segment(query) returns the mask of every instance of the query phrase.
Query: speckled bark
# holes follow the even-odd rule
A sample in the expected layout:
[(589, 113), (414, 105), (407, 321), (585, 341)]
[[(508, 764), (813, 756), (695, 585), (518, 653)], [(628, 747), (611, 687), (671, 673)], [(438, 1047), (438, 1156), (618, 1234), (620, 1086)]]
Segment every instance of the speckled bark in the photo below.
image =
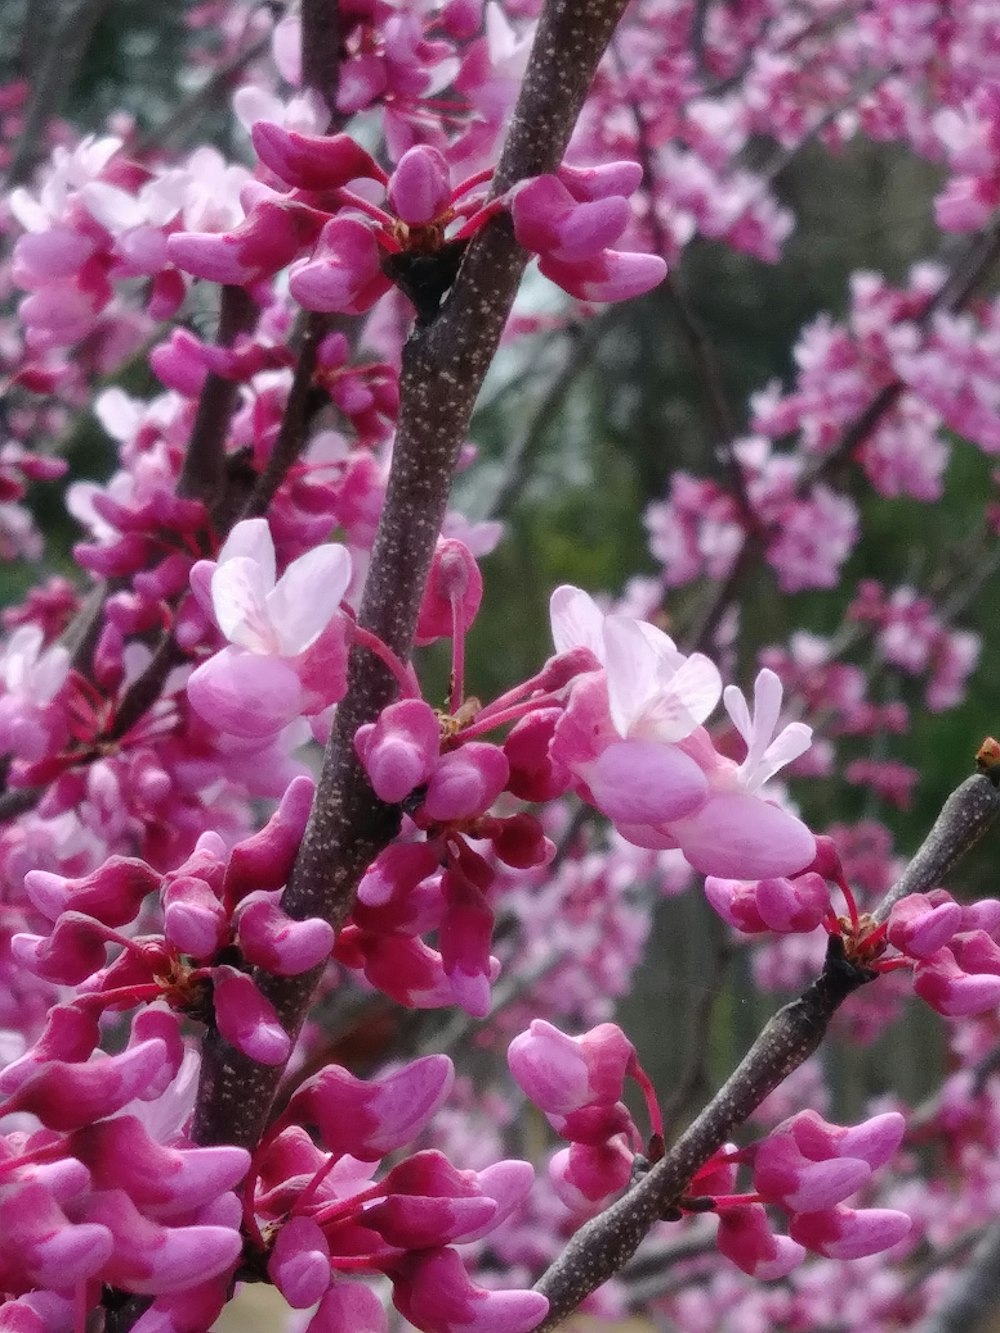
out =
[[(409, 657), (422, 593), (446, 506), (455, 465), (485, 373), (494, 355), (526, 262), (506, 215), (499, 216), (474, 239), (438, 316), (415, 329), (404, 350), (398, 428), (386, 501), (377, 534), (358, 620), (405, 659)], [(360, 874), (397, 831), (399, 812), (376, 800), (353, 753), (352, 738), (359, 724), (370, 721), (395, 697), (396, 687), (386, 670), (362, 649), (351, 654), (348, 690), (328, 745), (310, 822), (283, 903), (295, 917), (321, 915), (339, 927), (349, 915)], [(500, 193), (519, 179), (555, 169), (561, 159), (598, 62), (624, 6), (624, 0), (558, 0), (544, 10), (498, 170), (494, 189)], [(195, 1142), (255, 1145), (263, 1130), (281, 1069), (256, 1066), (233, 1050), (215, 1033), (206, 1040), (194, 1130)], [(257, 977), (290, 1034), (298, 1033), (319, 973), (292, 979)]]

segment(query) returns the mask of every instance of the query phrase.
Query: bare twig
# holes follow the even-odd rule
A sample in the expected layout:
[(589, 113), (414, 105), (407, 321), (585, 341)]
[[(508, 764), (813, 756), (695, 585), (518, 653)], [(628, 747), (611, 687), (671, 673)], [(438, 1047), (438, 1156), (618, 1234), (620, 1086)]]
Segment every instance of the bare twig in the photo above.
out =
[[(210, 510), (222, 503), (225, 483), (226, 444), (230, 420), (238, 397), (239, 385), (236, 380), (224, 378), (211, 371), (207, 377), (199, 397), (197, 412), (177, 488), (178, 496), (203, 500)], [(231, 347), (239, 335), (253, 329), (259, 309), (242, 287), (224, 286), (221, 295), (218, 346)]]

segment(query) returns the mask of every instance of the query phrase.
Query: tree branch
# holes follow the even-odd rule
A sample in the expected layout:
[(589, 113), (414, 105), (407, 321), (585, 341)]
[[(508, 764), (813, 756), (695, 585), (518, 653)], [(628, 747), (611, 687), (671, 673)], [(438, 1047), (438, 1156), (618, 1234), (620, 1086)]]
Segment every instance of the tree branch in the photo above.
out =
[[(674, 1204), (696, 1171), (718, 1150), (772, 1090), (818, 1048), (837, 1009), (859, 987), (876, 978), (875, 972), (857, 967), (845, 959), (841, 937), (831, 936), (823, 972), (800, 996), (773, 1016), (723, 1087), (659, 1162), (622, 1198), (579, 1230), (535, 1286), (550, 1300), (550, 1313), (535, 1333), (555, 1328), (585, 1297), (620, 1270), (631, 1257), (651, 1226)], [(935, 824), (902, 877), (877, 910), (881, 920), (897, 897), (933, 886), (979, 838), (1000, 810), (1000, 792), (986, 776), (977, 775), (964, 782), (949, 798)]]
[[(399, 422), (386, 500), (376, 536), (359, 616), (360, 625), (379, 636), (401, 659), (409, 658), (421, 596), (448, 499), (452, 476), (481, 384), (497, 347), (526, 262), (507, 215), (499, 215), (473, 241), (438, 316), (416, 327), (404, 349)], [(347, 693), (336, 713), (310, 822), (282, 904), (295, 917), (322, 915), (337, 927), (349, 917), (359, 876), (399, 827), (399, 811), (376, 800), (353, 750), (353, 733), (395, 698), (396, 685), (385, 669), (356, 647), (350, 657)], [(498, 195), (522, 178), (554, 170), (560, 161), (599, 60), (624, 6), (624, 0), (554, 0), (543, 12), (493, 187)], [(253, 1147), (263, 1130), (281, 1069), (253, 1064), (211, 1031), (206, 1037), (193, 1135), (198, 1144), (225, 1142)], [(261, 975), (256, 978), (293, 1038), (298, 1032), (321, 971), (287, 979)]]

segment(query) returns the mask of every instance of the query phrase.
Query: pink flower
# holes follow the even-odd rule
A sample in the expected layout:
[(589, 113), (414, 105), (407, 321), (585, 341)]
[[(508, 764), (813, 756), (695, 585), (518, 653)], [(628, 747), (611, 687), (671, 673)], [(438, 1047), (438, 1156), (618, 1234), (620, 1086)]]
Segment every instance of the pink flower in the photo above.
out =
[[(597, 301), (621, 300), (647, 292), (660, 283), (667, 272), (665, 261), (658, 255), (614, 251), (607, 247), (623, 233), (632, 212), (625, 196), (603, 192), (609, 181), (596, 177), (588, 182), (586, 172), (576, 172), (572, 178), (573, 192), (555, 175), (543, 175), (519, 185), (513, 193), (511, 206), (516, 238), (521, 245), (539, 255), (539, 271), (578, 299)], [(614, 172), (616, 167), (634, 164), (612, 164), (608, 177), (620, 185), (626, 175)], [(590, 186), (594, 193), (583, 194)]]
[(720, 1208), (717, 1241), (719, 1251), (752, 1277), (767, 1281), (775, 1280), (786, 1276), (803, 1261), (806, 1252), (804, 1246), (787, 1236), (773, 1233), (768, 1223), (766, 1212), (760, 1204)]
[(250, 519), (236, 524), (220, 551), (217, 562), (199, 561), (190, 573), (193, 592), (206, 612), (210, 610), (230, 645), (196, 669), (188, 683), (188, 696), (197, 711), (221, 730), (249, 738), (269, 736), (306, 711), (316, 712), (340, 696), (347, 681), (336, 675), (328, 681), (325, 700), (317, 700), (301, 681), (307, 654), (335, 618), (351, 578), (351, 558), (344, 547), (333, 544), (317, 546), (291, 563), (280, 578), (276, 578), (275, 550), (268, 525), (265, 519)]
[(487, 1291), (472, 1284), (457, 1252), (449, 1248), (413, 1252), (406, 1256), (393, 1273), (394, 1301), (401, 1313), (418, 1327), (434, 1328), (439, 1333), (527, 1333), (541, 1322), (548, 1309), (548, 1302), (542, 1294), (529, 1291)]
[(820, 1211), (795, 1214), (790, 1221), (790, 1234), (796, 1241), (817, 1253), (836, 1259), (854, 1259), (881, 1252), (891, 1248), (908, 1235), (913, 1225), (907, 1214), (891, 1209), (871, 1209), (853, 1210), (840, 1203), (836, 1207)]

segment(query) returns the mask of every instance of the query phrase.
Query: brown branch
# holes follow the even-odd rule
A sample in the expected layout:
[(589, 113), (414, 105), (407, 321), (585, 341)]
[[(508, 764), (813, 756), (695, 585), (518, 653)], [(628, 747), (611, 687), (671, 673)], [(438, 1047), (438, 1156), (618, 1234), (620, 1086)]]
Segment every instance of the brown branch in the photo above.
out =
[[(580, 1230), (535, 1286), (549, 1299), (551, 1311), (536, 1333), (555, 1328), (584, 1298), (625, 1266), (652, 1225), (674, 1205), (697, 1170), (718, 1150), (773, 1089), (818, 1048), (837, 1009), (850, 994), (877, 976), (846, 961), (841, 937), (831, 936), (823, 972), (797, 999), (773, 1016), (721, 1090), (650, 1172), (622, 1198)], [(1000, 793), (985, 776), (977, 775), (956, 788), (907, 870), (877, 910), (881, 920), (898, 896), (933, 886), (979, 838), (1000, 810)]]
[[(212, 372), (207, 377), (200, 395), (194, 423), (177, 487), (177, 495), (203, 500), (210, 510), (221, 504), (224, 497), (226, 466), (226, 444), (229, 425), (239, 392), (237, 380), (224, 378)], [(258, 308), (244, 288), (233, 286), (223, 286), (220, 300), (220, 320), (217, 344), (221, 347), (230, 348), (240, 334), (251, 330), (256, 322)]]
[[(447, 502), (453, 472), (483, 378), (495, 352), (526, 262), (507, 215), (500, 215), (473, 240), (438, 316), (416, 326), (404, 349), (398, 427), (385, 505), (380, 519), (359, 616), (360, 625), (377, 634), (400, 658), (409, 658), (423, 588)], [(294, 917), (322, 915), (337, 927), (349, 916), (360, 874), (398, 829), (399, 811), (375, 799), (351, 744), (358, 725), (372, 720), (395, 696), (396, 684), (382, 667), (356, 648), (351, 654), (347, 694), (337, 710), (310, 822), (282, 903)], [(499, 194), (522, 178), (552, 171), (559, 163), (598, 62), (623, 7), (623, 0), (554, 0), (544, 9), (494, 183)], [(254, 1064), (210, 1032), (206, 1037), (193, 1133), (196, 1142), (255, 1145), (263, 1130), (281, 1070)], [(298, 1033), (319, 974), (314, 972), (295, 978), (256, 977), (292, 1037)]]
[(316, 413), (326, 400), (326, 395), (313, 384), (319, 346), (330, 325), (329, 316), (312, 313), (306, 319), (295, 370), (279, 431), (270, 455), (242, 511), (241, 518), (257, 517), (264, 514), (290, 468), (299, 457), (307, 442), (309, 425)]
[(892, 886), (874, 911), (873, 916), (877, 922), (886, 921), (894, 904), (910, 894), (923, 893), (941, 885), (944, 878), (953, 867), (983, 836), (1000, 813), (1000, 789), (984, 774), (976, 774), (969, 778), (948, 797), (931, 830), (897, 882)]
[(58, 114), (72, 86), (97, 26), (112, 0), (78, 0), (67, 11), (61, 24), (48, 35), (43, 62), (40, 69), (32, 73), (32, 91), (21, 132), (6, 177), (6, 189), (22, 184), (30, 176), (48, 123)]
[(304, 85), (317, 91), (324, 100), (333, 121), (339, 117), (336, 102), (339, 80), (341, 50), (341, 29), (338, 0), (314, 0), (302, 7), (302, 77)]

